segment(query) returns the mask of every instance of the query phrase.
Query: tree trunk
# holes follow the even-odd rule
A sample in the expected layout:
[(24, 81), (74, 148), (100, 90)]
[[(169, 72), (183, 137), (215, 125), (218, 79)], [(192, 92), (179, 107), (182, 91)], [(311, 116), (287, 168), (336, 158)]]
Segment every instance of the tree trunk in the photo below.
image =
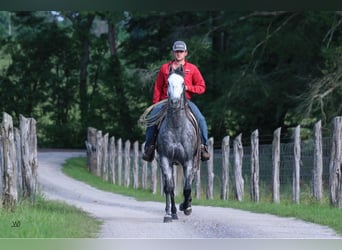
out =
[(110, 50), (110, 52), (111, 56), (115, 56), (116, 54), (116, 46), (115, 42), (116, 38), (115, 26), (109, 21), (108, 22), (108, 39)]
[(95, 15), (91, 14), (87, 14), (86, 18), (77, 22), (78, 26), (77, 29), (79, 34), (81, 47), (81, 53), (80, 76), (80, 86), (79, 84), (80, 99), (81, 119), (83, 122), (83, 124), (86, 124), (88, 115), (88, 106), (87, 85), (88, 69), (90, 49), (90, 34), (92, 25)]

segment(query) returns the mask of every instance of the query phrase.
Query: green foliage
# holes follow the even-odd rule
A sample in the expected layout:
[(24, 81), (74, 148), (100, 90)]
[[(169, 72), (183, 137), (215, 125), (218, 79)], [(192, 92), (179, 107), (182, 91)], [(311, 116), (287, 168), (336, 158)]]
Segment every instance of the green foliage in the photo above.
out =
[(138, 117), (151, 102), (154, 82), (161, 64), (171, 59), (171, 46), (174, 40), (182, 39), (187, 42), (189, 49), (188, 60), (199, 67), (206, 81), (207, 89), (205, 95), (192, 97), (207, 119), (209, 134), (219, 141), (226, 135), (235, 136), (240, 133), (247, 135), (258, 128), (262, 143), (270, 143), (265, 138), (270, 138), (276, 128), (282, 127), (282, 136), (286, 139), (291, 138), (291, 128), (301, 124), (309, 128), (322, 118), (324, 130), (329, 129), (331, 120), (334, 116), (341, 115), (341, 38), (342, 17), (340, 12), (326, 11), (304, 11), (300, 12), (274, 11), (223, 11), (166, 11), (162, 12), (78, 11), (68, 11), (0, 12), (0, 109), (16, 116), (22, 114), (36, 119), (39, 127), (39, 143), (41, 147), (83, 147), (87, 128), (91, 126), (117, 137), (133, 140), (144, 140), (144, 132), (137, 124)]

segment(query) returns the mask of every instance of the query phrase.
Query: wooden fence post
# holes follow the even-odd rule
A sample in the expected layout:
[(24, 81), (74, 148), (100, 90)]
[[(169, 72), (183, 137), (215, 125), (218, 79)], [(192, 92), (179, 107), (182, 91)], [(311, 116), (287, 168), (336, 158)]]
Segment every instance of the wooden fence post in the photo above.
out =
[[(141, 184), (143, 189), (147, 189), (147, 167), (148, 163), (141, 158), (140, 161), (141, 161), (142, 169), (141, 180)], [(143, 144), (142, 142), (141, 149), (141, 154), (143, 154), (145, 145), (145, 141)]]
[(259, 143), (258, 130), (256, 130), (252, 133), (251, 138), (251, 171), (250, 190), (251, 200), (255, 202), (259, 202)]
[(88, 171), (95, 175), (96, 175), (97, 171), (96, 167), (97, 167), (96, 161), (97, 163), (96, 144), (96, 137), (97, 131), (96, 129), (92, 127), (88, 127), (87, 132), (87, 139), (85, 142), (86, 147), (87, 151), (87, 165)]
[(116, 175), (115, 170), (116, 150), (115, 143), (115, 138), (113, 135), (110, 139), (109, 144), (109, 179), (110, 183), (114, 184), (116, 183), (115, 179)]
[(293, 192), (292, 199), (294, 203), (299, 204), (300, 200), (300, 169), (301, 153), (301, 149), (300, 142), (301, 144), (300, 135), (300, 125), (299, 125), (295, 128), (294, 137), (294, 157), (293, 176)]
[(329, 167), (330, 197), (330, 205), (341, 208), (342, 206), (342, 116), (333, 118), (333, 135), (332, 140), (331, 155)]
[(214, 174), (213, 167), (214, 151), (213, 149), (214, 139), (212, 136), (208, 141), (208, 150), (211, 156), (209, 160), (207, 162), (207, 183), (206, 198), (209, 199), (213, 199), (214, 197), (213, 189), (214, 185)]
[(103, 140), (102, 135), (102, 131), (100, 130), (98, 130), (96, 134), (96, 176), (100, 177), (101, 176), (102, 160), (103, 162), (102, 155), (103, 155), (102, 144)]
[(2, 124), (0, 124), (0, 201), (3, 201), (3, 197), (4, 179), (4, 158), (3, 145), (2, 128)]
[(102, 142), (102, 146), (103, 150), (102, 155), (103, 160), (102, 161), (102, 179), (107, 182), (108, 180), (108, 141), (109, 135), (107, 132), (103, 137)]
[(323, 170), (323, 155), (322, 140), (321, 121), (319, 121), (315, 124), (314, 129), (314, 160), (312, 188), (312, 193), (314, 198), (319, 201), (323, 198), (323, 186), (322, 182)]
[[(24, 160), (22, 156), (22, 147), (26, 148), (25, 144), (22, 144), (21, 141), (20, 129), (14, 128), (14, 139), (16, 147), (16, 152), (17, 178), (18, 197), (20, 200), (20, 196), (33, 198), (32, 199), (33, 202), (34, 198), (34, 193), (28, 193), (26, 192), (25, 191), (25, 181), (23, 173), (24, 171), (24, 166), (23, 162)], [(30, 162), (28, 162), (29, 166), (29, 171), (31, 172), (32, 171)], [(35, 193), (35, 189), (36, 185), (33, 185), (33, 190)]]
[[(151, 166), (151, 190), (153, 194), (156, 194), (157, 190), (157, 169), (158, 167), (156, 158), (152, 161)], [(155, 153), (156, 155), (157, 157), (157, 152)]]
[(18, 176), (22, 180), (23, 196), (25, 197), (29, 197), (33, 203), (38, 187), (38, 175), (37, 171), (38, 167), (37, 146), (36, 121), (32, 118), (26, 118), (20, 114), (19, 121), (20, 119), (20, 140), (21, 150), (17, 151), (17, 154), (21, 155), (21, 160), (19, 165), (21, 169)]
[(130, 184), (130, 153), (130, 148), (131, 144), (129, 140), (126, 140), (125, 145), (125, 170), (124, 174), (125, 180), (125, 187), (128, 187)]
[(279, 128), (274, 131), (273, 137), (272, 150), (272, 167), (273, 167), (272, 171), (273, 183), (272, 182), (273, 188), (272, 196), (274, 204), (275, 203), (279, 203), (280, 201), (280, 181), (279, 177), (280, 159), (280, 138), (281, 128)]
[(16, 155), (14, 137), (13, 130), (14, 132), (13, 126), (13, 122), (12, 117), (8, 114), (4, 112), (3, 115), (3, 121), (1, 125), (1, 130), (3, 146), (3, 176), (0, 177), (5, 179), (3, 179), (3, 192), (2, 196), (3, 200), (3, 206), (7, 209), (13, 210), (16, 205), (18, 200), (17, 179), (17, 174)]
[(195, 195), (196, 199), (200, 199), (201, 197), (202, 190), (201, 187), (201, 166), (202, 164), (200, 160), (199, 165), (197, 171), (195, 171), (195, 177), (194, 175), (195, 185)]
[(122, 140), (120, 137), (117, 142), (117, 149), (118, 155), (117, 153), (118, 166), (118, 170), (117, 174), (118, 180), (118, 185), (121, 186), (122, 184)]
[(230, 149), (230, 138), (229, 136), (225, 136), (222, 141), (221, 147), (222, 149), (222, 172), (221, 181), (222, 183), (220, 197), (223, 200), (228, 200), (229, 196), (229, 169), (230, 163), (229, 165)]
[(238, 201), (242, 201), (244, 197), (244, 180), (242, 174), (243, 153), (243, 148), (241, 140), (242, 134), (239, 134), (235, 139), (233, 144), (234, 150), (234, 191), (235, 197)]
[[(164, 187), (163, 189), (164, 185), (164, 177), (161, 172), (160, 170), (159, 180), (161, 181), (159, 181), (160, 193), (161, 197), (164, 193)], [(177, 186), (176, 182), (174, 183), (175, 187), (175, 192), (176, 190), (176, 186)], [(173, 172), (174, 177), (176, 173), (174, 173), (178, 171), (177, 170)], [(174, 180), (176, 180), (175, 178)], [(175, 194), (176, 196), (176, 193)]]
[(137, 141), (135, 141), (133, 147), (134, 151), (133, 158), (134, 156), (133, 165), (133, 187), (134, 189), (138, 189), (139, 187), (139, 142)]
[[(118, 167), (117, 171), (118, 185), (121, 185), (122, 175), (122, 142), (121, 137), (117, 143), (117, 153), (115, 156), (115, 139), (112, 137), (108, 151), (108, 157), (102, 147), (106, 148), (105, 137), (102, 138), (102, 132), (88, 127), (87, 155), (88, 157), (88, 169), (92, 169), (89, 158), (96, 153), (96, 166), (101, 162), (105, 162), (106, 158), (109, 157), (109, 173), (111, 180), (115, 184), (115, 165), (116, 157)], [(342, 207), (342, 151), (342, 117), (336, 117), (334, 120), (334, 126), (330, 161), (329, 166), (330, 198), (331, 205)], [(139, 188), (139, 164), (142, 166), (141, 183), (142, 188), (146, 188), (150, 183), (152, 193), (156, 194), (159, 180), (161, 193), (163, 193), (163, 189), (162, 176), (158, 176), (158, 166), (156, 160), (152, 161), (151, 175), (148, 174), (148, 163), (142, 160), (139, 162), (139, 142), (134, 142), (133, 165), (133, 188)], [(314, 166), (312, 180), (312, 194), (318, 200), (322, 199), (323, 194), (322, 175), (323, 155), (322, 144), (321, 121), (315, 123), (314, 148)], [(250, 177), (250, 190), (251, 200), (259, 203), (259, 146), (258, 129), (251, 134)], [(274, 203), (280, 203), (280, 139), (281, 127), (273, 132), (272, 153), (272, 199)], [(234, 181), (233, 186), (234, 192), (234, 196), (237, 200), (242, 201), (244, 197), (244, 181), (242, 173), (243, 161), (243, 148), (240, 134), (234, 141), (233, 145), (234, 151)], [(300, 126), (297, 126), (294, 132), (293, 167), (293, 175), (292, 184), (293, 188), (292, 198), (293, 202), (299, 203), (300, 197), (300, 173), (301, 151)], [(222, 160), (221, 191), (220, 195), (221, 199), (229, 199), (229, 187), (230, 155), (229, 138), (227, 135), (222, 141)], [(212, 156), (207, 163), (207, 174), (206, 199), (214, 199), (214, 155), (213, 144), (214, 138), (209, 138), (209, 151)], [(126, 140), (125, 147), (125, 186), (129, 186), (131, 171), (131, 157), (129, 148)], [(202, 190), (201, 181), (200, 164), (199, 169), (195, 173), (194, 180), (196, 180), (196, 198), (200, 199)], [(5, 176), (5, 155), (7, 151), (2, 146), (0, 149), (0, 172), (1, 176)], [(176, 187), (175, 192), (177, 192), (181, 178), (177, 168), (174, 173)], [(96, 167), (96, 172), (97, 176), (99, 171), (105, 174), (106, 169)], [(0, 178), (0, 186), (6, 186), (5, 178)], [(90, 142), (91, 134), (96, 134), (97, 140)], [(4, 144), (4, 137), (0, 135), (0, 144)], [(18, 178), (20, 178), (20, 169), (22, 168), (17, 165)], [(141, 146), (141, 152), (144, 152), (144, 143)], [(17, 187), (20, 188), (19, 180), (17, 180)], [(18, 138), (13, 141), (19, 141)], [(17, 152), (17, 157), (20, 157)], [(156, 159), (158, 159), (157, 152)], [(151, 181), (148, 180), (149, 176)]]
[[(180, 190), (181, 190), (182, 181), (183, 177), (183, 171), (180, 171), (180, 169), (178, 165), (174, 165), (173, 170), (174, 186), (174, 192), (176, 197), (178, 195)], [(161, 183), (161, 188), (163, 193), (163, 183)]]

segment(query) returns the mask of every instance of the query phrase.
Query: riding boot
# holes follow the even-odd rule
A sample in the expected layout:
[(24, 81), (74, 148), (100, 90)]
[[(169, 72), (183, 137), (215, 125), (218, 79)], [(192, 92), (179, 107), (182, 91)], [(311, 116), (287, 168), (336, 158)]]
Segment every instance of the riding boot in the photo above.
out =
[(154, 158), (155, 154), (155, 145), (153, 144), (149, 145), (146, 145), (144, 150), (143, 157), (142, 155), (143, 160), (150, 162), (152, 162)]
[(208, 161), (210, 159), (210, 155), (207, 148), (207, 145), (202, 144), (201, 147), (201, 160), (204, 161)]
[(144, 149), (144, 152), (142, 156), (142, 159), (149, 162), (152, 162), (155, 156), (155, 146), (157, 134), (154, 134), (149, 142), (146, 142)]

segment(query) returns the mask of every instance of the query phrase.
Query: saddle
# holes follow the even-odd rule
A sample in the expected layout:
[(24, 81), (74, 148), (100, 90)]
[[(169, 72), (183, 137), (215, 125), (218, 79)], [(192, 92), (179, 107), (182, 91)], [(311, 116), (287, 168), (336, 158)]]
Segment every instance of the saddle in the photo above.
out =
[[(154, 137), (155, 145), (157, 148), (157, 144), (156, 139), (158, 135), (159, 129), (167, 113), (167, 99), (165, 99), (161, 101), (148, 107), (142, 115), (139, 120), (140, 123), (146, 126), (152, 126), (156, 125), (157, 127), (157, 132)], [(193, 126), (195, 130), (196, 136), (196, 148), (194, 157), (195, 159), (194, 165), (195, 167), (199, 166), (199, 164), (201, 157), (201, 136), (199, 126), (191, 108), (187, 102), (186, 105), (186, 109), (189, 111), (185, 113)], [(161, 104), (162, 106), (159, 112), (152, 116), (148, 116), (148, 115), (155, 106)]]

